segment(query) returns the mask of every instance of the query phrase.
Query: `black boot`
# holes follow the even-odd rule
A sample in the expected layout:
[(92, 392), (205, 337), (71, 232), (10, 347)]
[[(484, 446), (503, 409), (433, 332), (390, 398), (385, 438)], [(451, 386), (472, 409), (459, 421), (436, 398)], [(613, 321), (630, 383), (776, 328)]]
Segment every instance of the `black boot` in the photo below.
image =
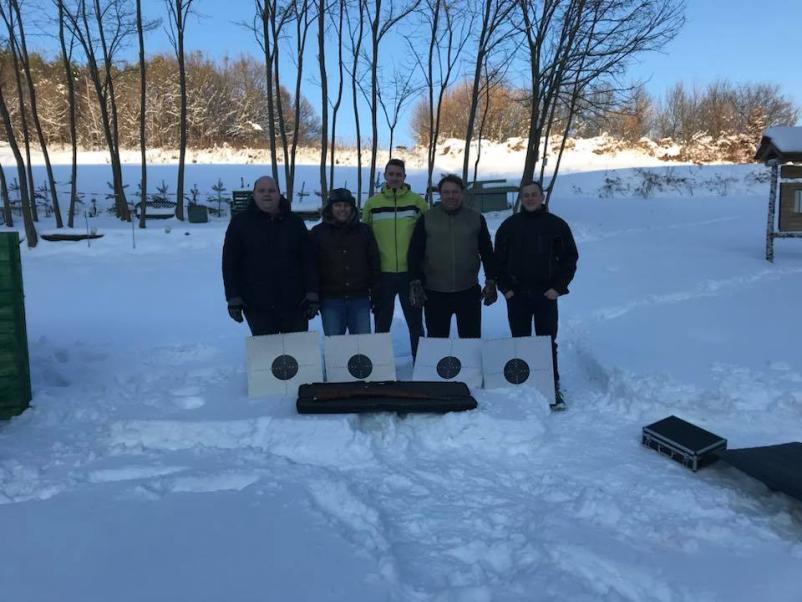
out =
[(558, 383), (555, 388), (555, 398), (554, 403), (549, 404), (552, 411), (562, 411), (566, 409), (566, 405), (561, 391)]

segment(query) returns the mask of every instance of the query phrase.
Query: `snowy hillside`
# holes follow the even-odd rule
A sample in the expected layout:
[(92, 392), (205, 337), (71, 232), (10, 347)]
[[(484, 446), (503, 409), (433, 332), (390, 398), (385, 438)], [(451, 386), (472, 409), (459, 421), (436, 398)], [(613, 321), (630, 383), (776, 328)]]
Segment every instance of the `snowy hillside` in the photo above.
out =
[[(569, 411), (552, 415), (543, 400), (516, 390), (476, 390), (479, 410), (452, 415), (297, 416), (293, 398), (248, 399), (246, 391), (244, 328), (228, 319), (219, 269), (225, 219), (192, 226), (171, 220), (135, 232), (105, 214), (90, 221), (105, 237), (88, 243), (46, 243), (22, 252), (34, 396), (32, 409), (0, 427), (0, 600), (19, 602), (265, 601), (515, 601), (519, 600), (669, 602), (747, 601), (798, 602), (802, 599), (802, 505), (721, 463), (694, 473), (640, 445), (640, 427), (673, 413), (723, 436), (736, 448), (802, 440), (802, 323), (798, 318), (802, 287), (802, 242), (778, 240), (774, 265), (763, 260), (767, 188), (755, 166), (665, 167), (644, 171), (568, 165), (552, 207), (573, 226), (581, 258), (571, 293), (560, 300), (560, 360)], [(262, 172), (255, 166), (191, 166), (188, 182), (208, 187), (223, 173), (235, 182)], [(399, 310), (392, 331), (400, 378), (411, 376), (408, 336)], [(509, 334), (503, 302), (483, 310), (483, 336), (495, 339)], [(82, 169), (86, 179), (105, 189), (104, 167)], [(514, 179), (520, 165), (500, 162), (493, 172)], [(173, 176), (172, 166), (153, 167), (152, 182)], [(506, 215), (490, 214), (492, 234)], [(426, 175), (410, 170), (416, 189)], [(316, 167), (301, 173), (312, 183)]]

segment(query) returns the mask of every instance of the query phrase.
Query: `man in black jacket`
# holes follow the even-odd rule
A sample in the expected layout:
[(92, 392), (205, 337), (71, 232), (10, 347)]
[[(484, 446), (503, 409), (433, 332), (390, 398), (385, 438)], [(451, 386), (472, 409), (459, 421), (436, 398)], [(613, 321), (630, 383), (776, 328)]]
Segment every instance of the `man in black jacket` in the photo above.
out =
[(302, 219), (290, 211), (289, 203), (281, 196), (277, 184), (272, 178), (265, 176), (256, 180), (253, 191), (253, 201), (245, 211), (233, 217), (226, 232), (222, 260), (225, 293), (230, 317), (238, 322), (243, 322), (243, 313), (254, 336), (283, 333), (308, 331), (308, 321), (316, 315), (319, 307), (317, 266), (306, 227)]
[(578, 258), (578, 251), (570, 229), (566, 222), (548, 211), (543, 203), (544, 197), (540, 183), (530, 183), (521, 188), (521, 211), (507, 218), (501, 225), (496, 233), (495, 250), (498, 269), (498, 284), (507, 301), (509, 326), (513, 337), (531, 336), (533, 319), (537, 336), (551, 336), (556, 400), (553, 409), (563, 409), (564, 405), (559, 386), (559, 374), (557, 364), (557, 345), (558, 315), (557, 300), (560, 295), (568, 294), (568, 287), (575, 274)]
[[(459, 337), (464, 338), (481, 338), (481, 302), (490, 305), (496, 301), (495, 264), (491, 239), (484, 216), (463, 205), (464, 184), (458, 176), (446, 175), (437, 184), (441, 203), (419, 218), (412, 235), (408, 253), (408, 263), (410, 275), (410, 301), (414, 308), (423, 306), (428, 337), (449, 338), (452, 315), (456, 315)], [(482, 290), (478, 283), (480, 261), (485, 271), (485, 286)]]
[(320, 278), (319, 288), (323, 329), (326, 336), (350, 334), (369, 334), (371, 330), (371, 298), (381, 274), (379, 252), (371, 227), (359, 221), (354, 197), (348, 189), (340, 188), (330, 191), (323, 214), (321, 223), (312, 228), (310, 235)]

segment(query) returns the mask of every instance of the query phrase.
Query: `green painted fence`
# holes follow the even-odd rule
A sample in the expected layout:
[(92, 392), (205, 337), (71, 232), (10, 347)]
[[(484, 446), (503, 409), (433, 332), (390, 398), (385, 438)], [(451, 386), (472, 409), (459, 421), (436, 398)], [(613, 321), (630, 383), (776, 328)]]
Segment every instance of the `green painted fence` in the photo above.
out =
[(30, 373), (25, 318), (23, 286), (18, 233), (14, 232), (2, 232), (0, 236), (0, 420), (8, 419), (23, 412), (31, 399)]

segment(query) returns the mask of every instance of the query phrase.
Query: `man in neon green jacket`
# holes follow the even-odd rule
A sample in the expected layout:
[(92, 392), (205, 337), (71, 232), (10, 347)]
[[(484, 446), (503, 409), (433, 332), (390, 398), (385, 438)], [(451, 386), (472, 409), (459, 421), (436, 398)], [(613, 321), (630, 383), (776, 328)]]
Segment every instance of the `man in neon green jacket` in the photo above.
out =
[(411, 307), (409, 296), (409, 277), (407, 263), (408, 248), (417, 219), (427, 210), (426, 202), (418, 195), (412, 192), (405, 182), (405, 165), (401, 159), (389, 159), (384, 171), (385, 183), (380, 192), (369, 199), (362, 210), (363, 222), (371, 226), (379, 249), (382, 275), (378, 288), (373, 294), (373, 301), (375, 317), (375, 333), (389, 332), (393, 319), (396, 295), (398, 294), (409, 331), (413, 360), (416, 355), (419, 338), (424, 335), (421, 308)]

